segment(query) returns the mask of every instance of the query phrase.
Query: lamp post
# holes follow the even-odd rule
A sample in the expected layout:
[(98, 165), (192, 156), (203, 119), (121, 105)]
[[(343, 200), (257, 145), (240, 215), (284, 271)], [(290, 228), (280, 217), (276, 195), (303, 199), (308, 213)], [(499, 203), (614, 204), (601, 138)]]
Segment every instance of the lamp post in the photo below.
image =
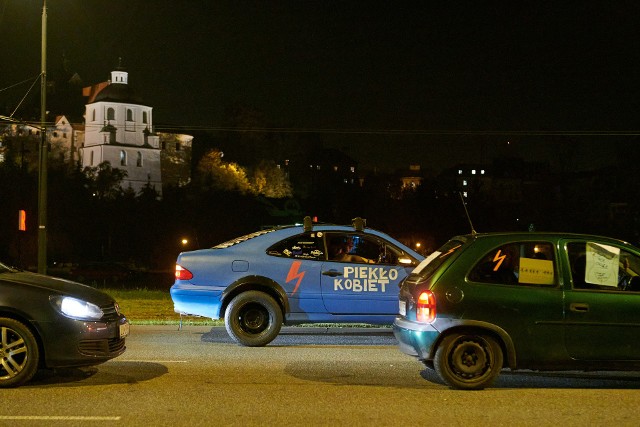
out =
[(47, 19), (46, 0), (43, 0), (42, 17), (41, 52), (41, 127), (40, 125), (41, 138), (39, 150), (39, 175), (38, 198), (38, 273), (42, 274), (46, 274), (47, 264), (47, 234), (46, 230), (47, 218), (47, 164), (48, 150), (46, 130), (46, 91), (47, 87), (46, 70), (47, 28)]

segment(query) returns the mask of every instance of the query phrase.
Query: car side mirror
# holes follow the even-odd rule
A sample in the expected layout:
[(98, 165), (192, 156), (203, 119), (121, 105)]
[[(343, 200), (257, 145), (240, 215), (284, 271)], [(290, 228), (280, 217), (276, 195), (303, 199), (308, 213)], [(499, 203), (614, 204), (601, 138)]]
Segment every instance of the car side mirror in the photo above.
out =
[(398, 263), (404, 265), (411, 265), (413, 264), (413, 260), (411, 258), (404, 256), (399, 256), (398, 259)]

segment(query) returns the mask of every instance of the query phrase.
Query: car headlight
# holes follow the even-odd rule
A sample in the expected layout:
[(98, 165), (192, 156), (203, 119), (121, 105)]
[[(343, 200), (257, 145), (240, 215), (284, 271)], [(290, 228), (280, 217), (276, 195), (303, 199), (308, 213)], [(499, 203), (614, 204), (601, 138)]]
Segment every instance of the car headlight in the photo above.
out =
[(66, 296), (52, 296), (51, 300), (55, 308), (62, 314), (71, 318), (83, 320), (99, 320), (104, 314), (100, 307), (92, 303), (72, 297)]

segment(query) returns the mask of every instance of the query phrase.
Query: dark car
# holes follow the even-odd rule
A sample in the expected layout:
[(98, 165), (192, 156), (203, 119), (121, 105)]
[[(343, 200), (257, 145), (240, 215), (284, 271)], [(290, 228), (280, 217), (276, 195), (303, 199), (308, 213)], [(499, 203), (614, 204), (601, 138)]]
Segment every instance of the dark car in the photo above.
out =
[(403, 352), (416, 357), (436, 372), (443, 381), (454, 388), (479, 389), (490, 385), (503, 368), (543, 370), (639, 370), (640, 363), (640, 250), (625, 242), (599, 236), (551, 233), (494, 233), (456, 236), (423, 261), (402, 283), (399, 298), (399, 315), (394, 322), (394, 333)]
[(214, 319), (224, 318), (228, 334), (239, 343), (248, 346), (264, 346), (278, 335), (282, 324), (321, 323), (363, 323), (391, 325), (397, 313), (398, 284), (424, 257), (384, 233), (365, 227), (364, 220), (356, 219), (353, 226), (314, 224), (307, 218), (304, 225), (270, 228), (220, 244), (212, 248), (180, 253), (176, 266), (176, 279), (171, 291), (175, 311), (182, 314), (210, 317)]
[(0, 387), (14, 387), (29, 381), (39, 368), (74, 367), (100, 364), (125, 352), (125, 338), (129, 333), (129, 322), (119, 310), (118, 304), (108, 295), (88, 286), (62, 279), (22, 271), (0, 264)]

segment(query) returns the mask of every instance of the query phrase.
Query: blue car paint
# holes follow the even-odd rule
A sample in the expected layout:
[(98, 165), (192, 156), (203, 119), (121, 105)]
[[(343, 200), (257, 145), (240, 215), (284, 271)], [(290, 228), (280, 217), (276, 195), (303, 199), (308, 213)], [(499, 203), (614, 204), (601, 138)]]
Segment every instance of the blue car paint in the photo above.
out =
[[(424, 257), (384, 233), (367, 228), (357, 233), (352, 227), (340, 226), (316, 225), (309, 236), (316, 240), (317, 248), (312, 255), (304, 253), (304, 249), (290, 251), (290, 256), (267, 254), (268, 250), (284, 240), (297, 235), (307, 236), (302, 226), (295, 226), (272, 229), (241, 237), (209, 249), (204, 249), (180, 253), (176, 263), (193, 273), (191, 280), (176, 280), (170, 291), (175, 311), (187, 315), (195, 315), (216, 319), (224, 317), (224, 310), (234, 292), (229, 290), (236, 284), (252, 283), (277, 289), (283, 298), (286, 325), (312, 322), (349, 322), (379, 324), (392, 324), (397, 313), (398, 284)], [(411, 258), (414, 263), (405, 267), (400, 265), (349, 263), (328, 260), (326, 238), (331, 232), (346, 233), (357, 237), (370, 236), (382, 240), (387, 245)], [(311, 256), (315, 259), (305, 259)]]

